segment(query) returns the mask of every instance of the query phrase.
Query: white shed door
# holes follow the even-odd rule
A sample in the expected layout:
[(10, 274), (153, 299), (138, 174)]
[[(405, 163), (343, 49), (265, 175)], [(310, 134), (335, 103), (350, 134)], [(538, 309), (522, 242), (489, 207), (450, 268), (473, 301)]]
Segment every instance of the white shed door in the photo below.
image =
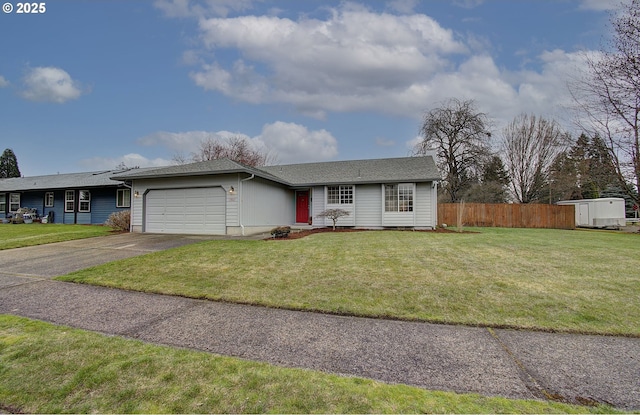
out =
[(220, 187), (204, 188), (162, 189), (148, 191), (145, 197), (145, 232), (154, 233), (226, 235), (225, 205), (226, 195), (224, 190)]
[(579, 217), (578, 226), (590, 226), (589, 219), (589, 204), (585, 203), (581, 203), (579, 206)]

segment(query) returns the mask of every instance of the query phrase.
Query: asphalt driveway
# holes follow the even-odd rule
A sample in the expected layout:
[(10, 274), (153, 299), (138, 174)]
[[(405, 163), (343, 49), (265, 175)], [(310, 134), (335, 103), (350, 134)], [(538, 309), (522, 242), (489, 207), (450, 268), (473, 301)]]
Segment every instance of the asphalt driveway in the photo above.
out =
[(212, 236), (170, 235), (131, 233), (118, 234), (28, 247), (5, 250), (0, 250), (0, 274), (19, 276), (49, 278), (112, 261), (168, 249), (202, 241), (223, 238)]
[(209, 238), (169, 235), (123, 234), (34, 247), (0, 251), (0, 313), (12, 314), (113, 335), (118, 335), (166, 345), (189, 348), (292, 367), (300, 367), (412, 385), (434, 390), (469, 392), (515, 398), (552, 399), (581, 404), (602, 403), (629, 410), (640, 410), (640, 338), (558, 334), (348, 317), (257, 307), (142, 293), (55, 281), (49, 278), (84, 267), (200, 241)]

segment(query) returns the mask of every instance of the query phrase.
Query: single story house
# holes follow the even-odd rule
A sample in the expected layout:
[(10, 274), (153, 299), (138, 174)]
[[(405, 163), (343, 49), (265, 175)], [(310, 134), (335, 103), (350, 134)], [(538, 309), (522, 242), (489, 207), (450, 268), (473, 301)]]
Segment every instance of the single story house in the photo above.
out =
[(0, 219), (5, 219), (11, 216), (20, 208), (30, 208), (35, 209), (38, 216), (43, 217), (47, 216), (53, 223), (72, 224), (101, 224), (105, 222), (110, 214), (115, 211), (130, 209), (131, 199), (131, 190), (124, 183), (111, 180), (112, 175), (123, 174), (122, 170), (106, 171), (77, 173), (0, 179)]
[(113, 180), (120, 181), (132, 189), (131, 214), (131, 231), (136, 232), (237, 235), (246, 235), (267, 232), (275, 226), (322, 227), (331, 225), (331, 220), (318, 217), (319, 213), (330, 208), (339, 208), (349, 211), (351, 215), (339, 218), (337, 226), (361, 228), (397, 228), (432, 229), (437, 226), (437, 183), (441, 178), (432, 156), (326, 162), (258, 167), (251, 167), (226, 159), (221, 159), (161, 168), (127, 171), (109, 176)]

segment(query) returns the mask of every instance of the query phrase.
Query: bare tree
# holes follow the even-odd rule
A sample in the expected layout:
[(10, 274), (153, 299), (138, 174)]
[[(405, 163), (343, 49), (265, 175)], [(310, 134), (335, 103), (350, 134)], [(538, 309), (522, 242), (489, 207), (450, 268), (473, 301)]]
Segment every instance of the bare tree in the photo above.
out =
[(585, 76), (569, 85), (580, 114), (580, 126), (592, 134), (601, 137), (614, 163), (618, 182), (624, 192), (638, 202), (637, 190), (640, 190), (640, 0), (627, 0), (611, 19), (613, 34), (608, 50), (602, 50), (598, 55), (586, 55), (587, 72)]
[(522, 203), (539, 202), (543, 197), (547, 186), (552, 164), (556, 159), (566, 148), (569, 142), (569, 136), (561, 130), (557, 122), (532, 115), (522, 114), (516, 118), (503, 129), (501, 140), (502, 149), (505, 159), (505, 167), (510, 178), (510, 184), (512, 195), (515, 201)]
[(423, 155), (431, 151), (436, 151), (438, 165), (445, 175), (442, 187), (450, 202), (459, 202), (465, 189), (473, 183), (472, 177), (477, 176), (478, 172), (489, 152), (489, 140), (491, 135), (488, 131), (488, 118), (485, 114), (478, 111), (474, 101), (470, 100), (462, 101), (454, 98), (445, 102), (442, 107), (431, 110), (425, 114), (420, 132), (424, 138), (414, 148), (414, 155)]
[(333, 229), (335, 232), (337, 220), (341, 217), (348, 216), (350, 215), (350, 212), (343, 209), (328, 209), (323, 211), (316, 215), (318, 217), (325, 217), (331, 219), (333, 223)]
[[(275, 157), (268, 151), (264, 151), (254, 148), (251, 144), (248, 139), (240, 136), (234, 136), (224, 140), (216, 139), (210, 137), (201, 141), (197, 152), (191, 154), (191, 161), (196, 162), (227, 158), (249, 166), (262, 166), (270, 163), (275, 162)], [(183, 153), (175, 153), (172, 160), (177, 164), (185, 164), (190, 161), (185, 157)]]

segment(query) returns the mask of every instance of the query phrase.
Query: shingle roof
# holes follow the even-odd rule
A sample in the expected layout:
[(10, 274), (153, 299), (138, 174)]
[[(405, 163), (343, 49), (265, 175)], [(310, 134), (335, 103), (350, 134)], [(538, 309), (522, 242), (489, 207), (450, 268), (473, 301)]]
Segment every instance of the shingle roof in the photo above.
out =
[(87, 172), (25, 177), (0, 179), (0, 192), (22, 191), (56, 189), (83, 188), (110, 186), (118, 185), (110, 178), (114, 175), (122, 172), (121, 170), (117, 171), (109, 170), (110, 171)]
[(117, 185), (116, 181), (150, 178), (238, 173), (249, 173), (279, 183), (291, 186), (305, 186), (331, 184), (400, 182), (419, 182), (441, 180), (440, 175), (432, 156), (340, 161), (270, 166), (256, 168), (227, 159), (220, 159), (182, 165), (124, 170), (62, 174), (55, 175), (0, 179), (0, 192), (74, 188), (87, 188)]
[(183, 176), (190, 176), (220, 174), (235, 173), (245, 173), (254, 174), (278, 182), (282, 182), (282, 180), (260, 169), (249, 166), (225, 158), (213, 160), (151, 169), (146, 169), (143, 171), (130, 170), (121, 174), (117, 174), (112, 177), (113, 180), (126, 180), (150, 178), (157, 178)]
[(420, 182), (442, 180), (432, 156), (424, 156), (422, 157), (414, 157), (375, 159), (326, 162), (260, 167), (260, 169), (280, 178), (293, 185), (301, 186), (307, 185), (362, 183), (403, 182), (403, 181)]
[(414, 182), (440, 180), (441, 178), (432, 156), (423, 157), (412, 157), (325, 162), (269, 166), (255, 168), (227, 159), (221, 159), (140, 171), (133, 170), (113, 176), (113, 180), (130, 180), (134, 179), (236, 173), (244, 172), (277, 182), (293, 186), (331, 184), (396, 182), (409, 181)]

